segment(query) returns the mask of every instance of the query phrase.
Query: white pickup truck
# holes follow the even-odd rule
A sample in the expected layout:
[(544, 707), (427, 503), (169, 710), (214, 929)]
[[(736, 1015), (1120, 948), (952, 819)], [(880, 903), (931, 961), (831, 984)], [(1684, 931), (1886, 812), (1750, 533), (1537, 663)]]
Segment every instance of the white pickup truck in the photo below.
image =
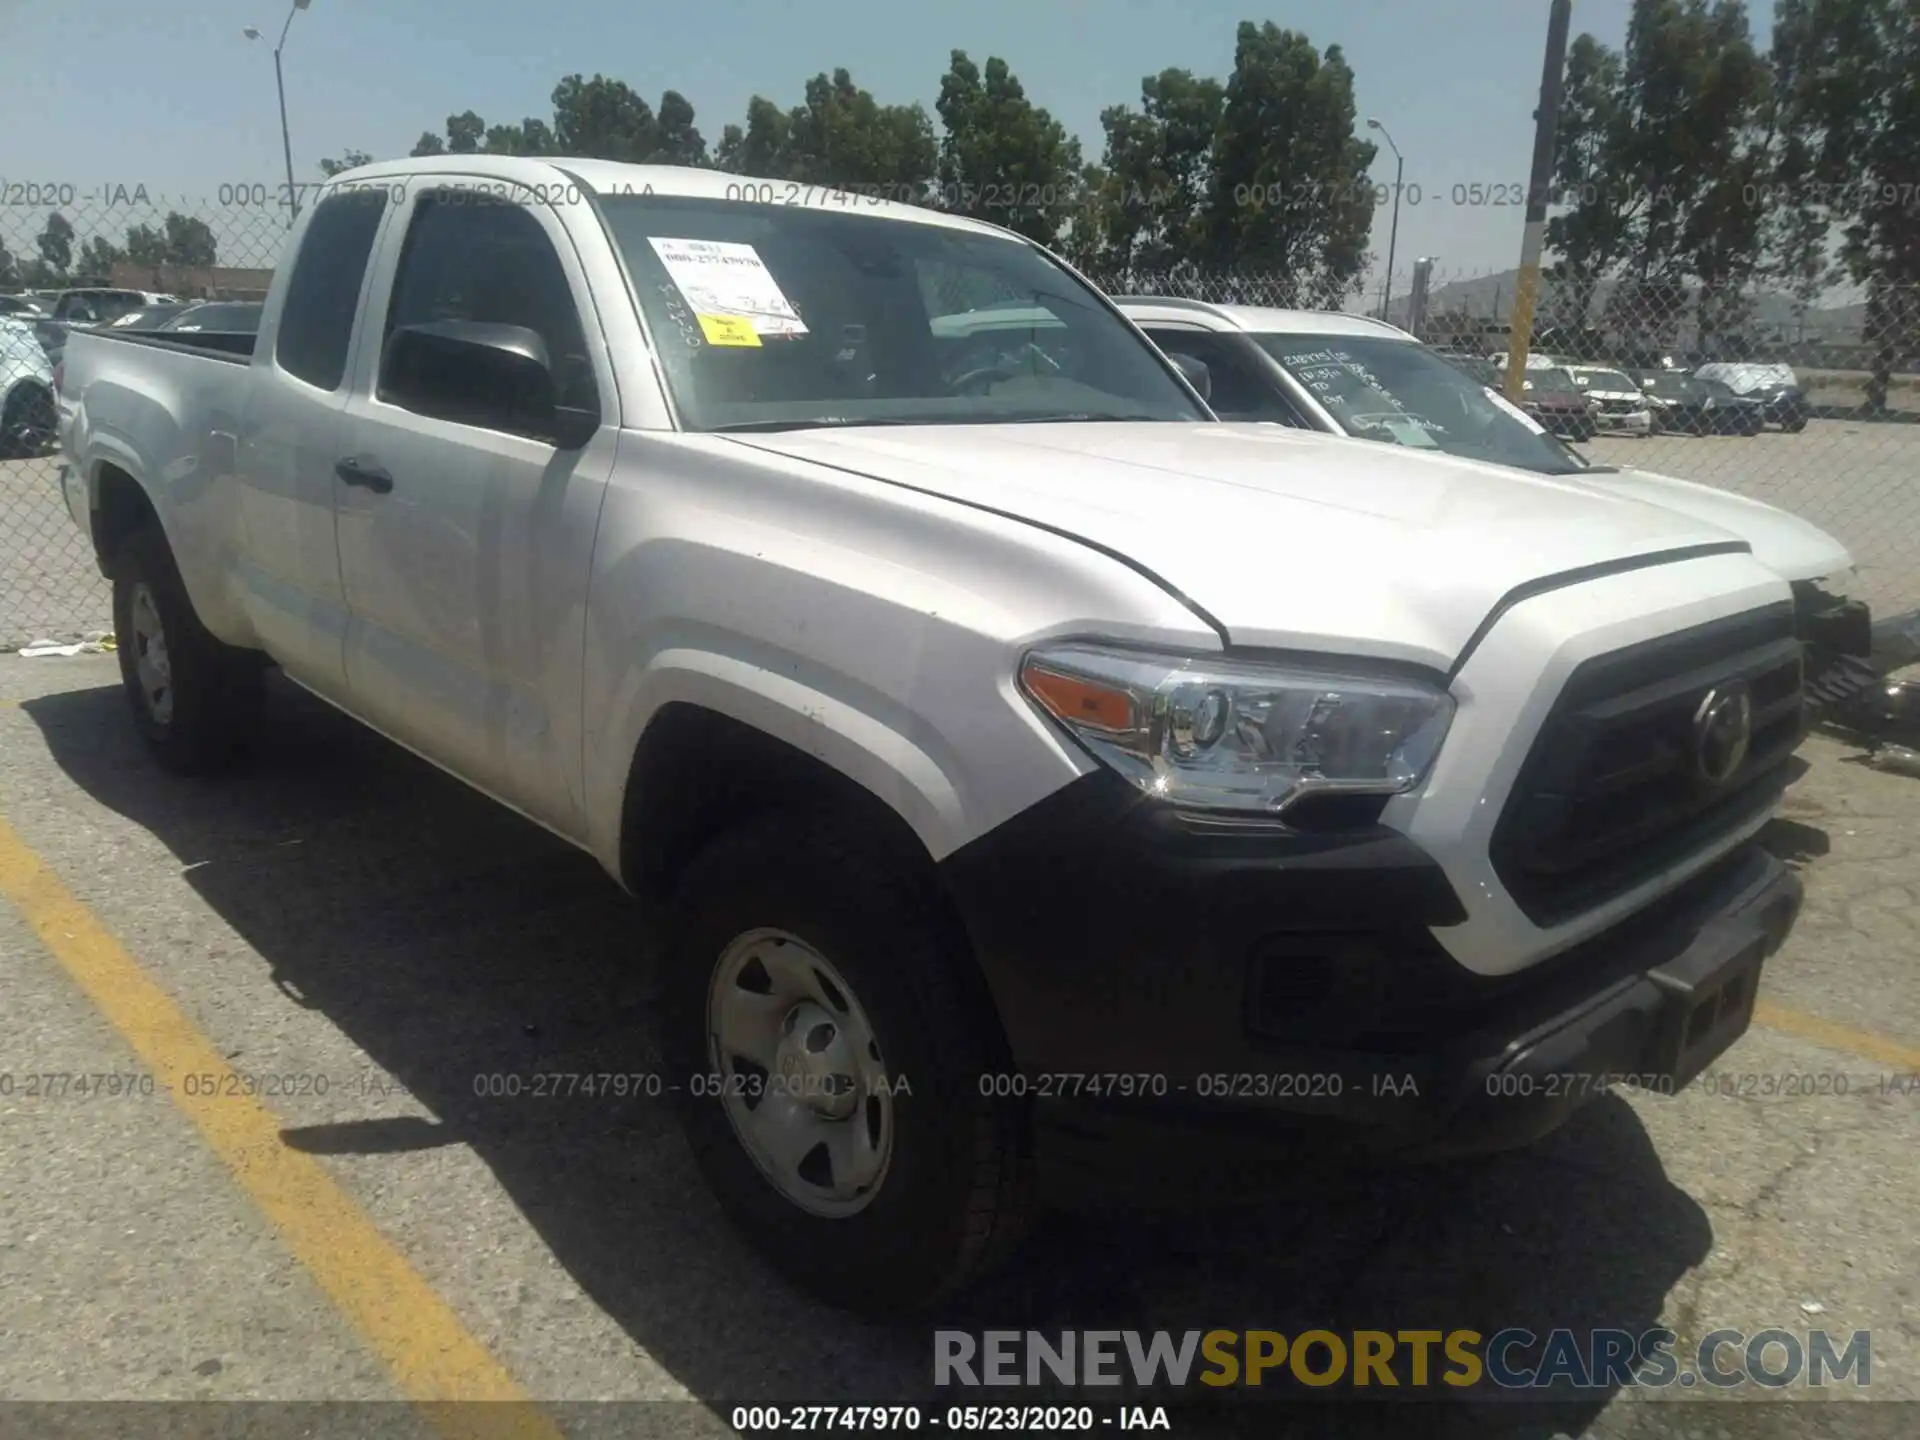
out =
[[(1791, 588), (1740, 536), (1677, 510), (1507, 468), (1214, 417), (1191, 380), (1105, 298), (1043, 250), (995, 227), (870, 198), (691, 170), (461, 155), (370, 166), (334, 180), (297, 224), (257, 335), (76, 333), (59, 384), (66, 499), (110, 579), (132, 715), (161, 761), (188, 772), (223, 764), (255, 715), (269, 666), (585, 850), (667, 918), (662, 1040), (692, 1147), (726, 1209), (784, 1272), (835, 1303), (887, 1310), (926, 1304), (975, 1276), (1021, 1234), (1052, 1137), (1207, 1129), (1317, 1132), (1375, 1155), (1422, 1157), (1526, 1144), (1618, 1077), (1656, 1092), (1683, 1086), (1747, 1028), (1762, 966), (1798, 915), (1800, 883), (1754, 841), (1776, 809), (1806, 727)], [(1061, 327), (1042, 345), (952, 320), (1009, 303), (1045, 307)]]

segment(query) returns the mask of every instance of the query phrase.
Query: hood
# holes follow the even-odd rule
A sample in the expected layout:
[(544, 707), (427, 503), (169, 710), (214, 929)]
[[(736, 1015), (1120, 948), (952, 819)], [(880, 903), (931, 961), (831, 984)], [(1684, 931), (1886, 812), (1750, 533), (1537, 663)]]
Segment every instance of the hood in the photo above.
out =
[(1219, 623), (1234, 644), (1396, 658), (1446, 670), (1501, 599), (1520, 585), (1583, 567), (1739, 538), (1709, 521), (1580, 482), (1257, 423), (1079, 423), (824, 429), (715, 438), (900, 484), (1024, 519), (1115, 552), (1142, 567)]
[(1845, 546), (1833, 536), (1795, 515), (1765, 503), (1710, 486), (1644, 471), (1624, 470), (1617, 474), (1592, 476), (1587, 483), (1606, 488), (1610, 492), (1665, 506), (1746, 539), (1758, 560), (1787, 580), (1820, 579), (1849, 569), (1854, 563)]
[(1777, 363), (1742, 362), (1723, 362), (1700, 367), (1696, 373), (1722, 382), (1738, 393), (1762, 392), (1788, 388), (1798, 388), (1798, 379), (1791, 366)]

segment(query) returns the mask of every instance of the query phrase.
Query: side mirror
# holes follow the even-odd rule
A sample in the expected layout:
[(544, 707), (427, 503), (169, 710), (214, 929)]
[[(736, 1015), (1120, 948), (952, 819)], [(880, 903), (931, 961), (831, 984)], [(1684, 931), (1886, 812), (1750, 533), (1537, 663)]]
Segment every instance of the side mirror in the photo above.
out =
[(1203, 400), (1210, 402), (1211, 396), (1210, 368), (1203, 362), (1188, 354), (1177, 352), (1169, 352), (1169, 358), (1197, 391)]
[(399, 328), (388, 338), (382, 360), (379, 387), (380, 398), (421, 414), (546, 441), (564, 449), (580, 448), (592, 437), (601, 422), (598, 411), (559, 406), (558, 388), (543, 337), (526, 326), (460, 320), (423, 323)]

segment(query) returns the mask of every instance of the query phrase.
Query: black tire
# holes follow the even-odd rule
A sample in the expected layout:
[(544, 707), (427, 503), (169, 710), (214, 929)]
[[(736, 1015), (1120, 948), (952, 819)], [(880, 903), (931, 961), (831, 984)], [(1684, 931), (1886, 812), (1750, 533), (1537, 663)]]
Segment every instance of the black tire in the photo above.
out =
[(1787, 433), (1801, 433), (1807, 428), (1808, 420), (1804, 415), (1793, 415), (1782, 426)]
[[(1035, 1211), (1030, 1118), (1023, 1102), (983, 1095), (983, 1078), (1006, 1072), (1004, 1044), (961, 938), (932, 881), (878, 852), (851, 823), (775, 814), (724, 835), (694, 860), (677, 888), (668, 974), (663, 988), (665, 1043), (686, 1135), (707, 1180), (730, 1217), (775, 1269), (821, 1300), (858, 1313), (880, 1315), (921, 1310), (962, 1288), (1004, 1260), (1029, 1228)], [(866, 1207), (847, 1216), (817, 1216), (781, 1192), (750, 1155), (718, 1098), (694, 1092), (694, 1077), (709, 1073), (708, 994), (723, 954), (735, 938), (760, 927), (788, 932), (832, 962), (870, 1022), (894, 1085), (891, 1159)]]
[[(226, 645), (206, 630), (195, 613), (164, 535), (151, 522), (130, 534), (114, 556), (113, 604), (116, 644), (123, 684), (136, 726), (155, 758), (168, 770), (185, 776), (218, 773), (231, 763), (260, 710), (263, 693), (263, 663), (258, 655)], [(163, 639), (170, 703), (163, 706), (151, 696), (140, 666), (152, 649), (135, 618), (143, 592), (150, 597)]]
[(7, 398), (4, 409), (0, 411), (0, 459), (30, 458), (44, 454), (53, 445), (56, 432), (56, 417), (52, 393), (36, 384), (22, 383)]

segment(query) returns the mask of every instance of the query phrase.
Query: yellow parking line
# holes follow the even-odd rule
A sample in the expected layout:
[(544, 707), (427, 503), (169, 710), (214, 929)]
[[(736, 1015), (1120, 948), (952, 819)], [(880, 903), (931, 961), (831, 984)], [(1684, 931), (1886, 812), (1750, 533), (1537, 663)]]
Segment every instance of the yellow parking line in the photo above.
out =
[(1890, 1067), (1895, 1071), (1920, 1073), (1920, 1049), (1765, 1000), (1755, 1002), (1753, 1022), (1767, 1028), (1789, 1034)]
[[(0, 818), (0, 893), (13, 904), (55, 958), (145, 1063), (239, 1183), (271, 1220), (289, 1249), (385, 1364), (403, 1395), (420, 1405), (442, 1434), (462, 1440), (558, 1440), (560, 1432), (492, 1355), (317, 1161), (283, 1143), (279, 1118), (254, 1099), (238, 1094), (221, 1053), (7, 823)], [(211, 1078), (187, 1094), (187, 1076)]]

